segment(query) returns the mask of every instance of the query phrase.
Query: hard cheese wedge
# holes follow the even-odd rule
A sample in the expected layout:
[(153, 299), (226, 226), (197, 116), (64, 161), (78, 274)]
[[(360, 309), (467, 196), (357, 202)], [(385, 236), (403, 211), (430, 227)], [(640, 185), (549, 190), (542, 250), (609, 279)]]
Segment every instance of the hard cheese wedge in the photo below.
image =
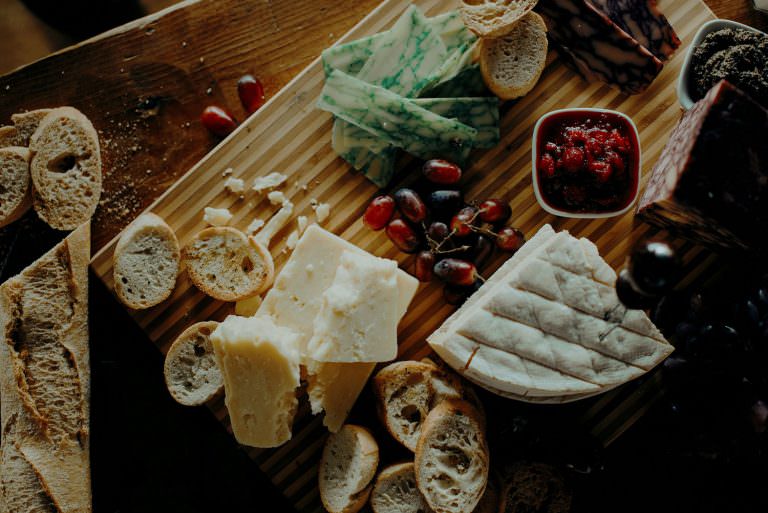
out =
[(210, 335), (217, 361), (223, 375), (225, 388), (225, 400), (235, 438), (241, 444), (263, 448), (276, 447), (290, 440), (292, 423), (298, 403), (295, 392), (300, 383), (300, 360), (298, 348), (299, 335), (290, 329), (277, 326), (269, 316), (244, 317), (230, 316)]
[(556, 233), (547, 225), (493, 276), (489, 281), (428, 340), (438, 354), (466, 377), (496, 393), (541, 402), (556, 398), (563, 403), (569, 397), (574, 400), (605, 391), (647, 372), (670, 354), (672, 348), (643, 312), (625, 309), (619, 302), (612, 284), (616, 274), (599, 256), (590, 241), (576, 239), (566, 232)]

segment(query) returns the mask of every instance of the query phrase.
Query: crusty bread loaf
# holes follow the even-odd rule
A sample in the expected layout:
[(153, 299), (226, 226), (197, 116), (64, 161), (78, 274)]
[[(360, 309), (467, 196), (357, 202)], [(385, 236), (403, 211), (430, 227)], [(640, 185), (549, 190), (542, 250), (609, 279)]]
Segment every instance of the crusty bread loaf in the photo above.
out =
[(248, 237), (237, 229), (229, 227), (213, 227), (202, 230), (183, 248), (182, 257), (192, 282), (200, 290), (214, 298), (225, 301), (238, 301), (262, 292), (272, 283), (274, 276), (274, 264), (269, 251), (252, 237)]
[(113, 258), (113, 274), (115, 291), (121, 302), (133, 309), (145, 309), (159, 304), (170, 296), (174, 288), (180, 265), (180, 250), (179, 243), (173, 231), (162, 218), (152, 213), (144, 213), (125, 229), (116, 246)]
[(29, 145), (32, 155), (30, 170), (34, 187), (33, 196), (34, 207), (40, 217), (53, 228), (61, 230), (71, 230), (90, 219), (96, 210), (102, 190), (102, 167), (98, 135), (88, 118), (72, 107), (61, 107), (52, 110), (42, 121), (32, 136)]
[(534, 8), (539, 0), (462, 0), (460, 11), (464, 23), (472, 32), (484, 38), (492, 38), (504, 36), (510, 32), (516, 23)]
[(215, 357), (213, 346), (210, 340), (210, 336), (219, 324), (214, 321), (207, 321), (194, 324), (185, 330), (172, 344), (165, 358), (164, 369), (165, 382), (169, 392), (176, 401), (185, 406), (196, 406), (204, 404), (222, 392), (224, 387), (223, 377)]
[(501, 495), (500, 513), (567, 513), (571, 511), (572, 493), (563, 476), (555, 467), (542, 463), (517, 461), (504, 470), (504, 482)]
[(484, 81), (490, 90), (500, 98), (506, 100), (518, 98), (528, 93), (537, 83), (545, 67), (548, 47), (546, 24), (536, 12), (529, 12), (513, 26), (509, 34), (493, 39), (482, 39), (480, 43), (480, 67)]
[(330, 434), (324, 446), (319, 469), (319, 489), (322, 502), (328, 513), (357, 513), (367, 502), (371, 489), (370, 484), (374, 477), (379, 461), (379, 451), (377, 443), (368, 430), (362, 427), (348, 424), (343, 426), (337, 433)]
[(17, 144), (21, 146), (29, 146), (32, 136), (39, 126), (42, 121), (53, 109), (39, 109), (22, 113), (13, 114), (11, 118), (17, 132)]
[(0, 148), (0, 227), (5, 226), (16, 220), (24, 214), (31, 205), (31, 184), (29, 170), (30, 151), (25, 148), (12, 146)]
[(3, 513), (47, 512), (86, 513), (91, 511), (89, 447), (90, 379), (88, 341), (88, 266), (90, 255), (90, 225), (85, 224), (74, 231), (63, 241), (17, 276), (0, 285), (0, 327), (4, 339), (0, 346), (0, 380), (2, 439), (0, 446), (0, 502)]
[(0, 126), (0, 147), (16, 146), (20, 146), (18, 132), (14, 126)]
[(370, 501), (373, 513), (431, 513), (430, 509), (417, 487), (416, 482), (413, 462), (408, 462), (389, 466), (380, 472), (376, 479), (371, 495)]
[(377, 411), (380, 418), (392, 436), (411, 451), (415, 451), (421, 432), (421, 427), (430, 410), (443, 400), (450, 397), (462, 398), (462, 386), (457, 376), (441, 370), (435, 365), (429, 362), (402, 361), (393, 363), (380, 370), (372, 380), (373, 389), (377, 399)]
[(446, 399), (436, 406), (427, 416), (422, 426), (421, 433), (415, 454), (415, 474), (418, 487), (430, 507), (437, 513), (471, 513), (479, 502), (485, 490), (489, 472), (489, 452), (481, 419), (475, 408), (465, 401), (454, 399)]

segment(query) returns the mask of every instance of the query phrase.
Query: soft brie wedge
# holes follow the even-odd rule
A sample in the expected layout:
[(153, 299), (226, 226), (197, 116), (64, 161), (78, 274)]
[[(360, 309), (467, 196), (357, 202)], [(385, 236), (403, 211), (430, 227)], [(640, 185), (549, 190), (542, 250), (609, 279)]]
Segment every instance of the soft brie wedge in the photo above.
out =
[(446, 321), (428, 340), (433, 349), (447, 362), (466, 377), (493, 392), (514, 398), (539, 402), (576, 400), (606, 391), (643, 374), (665, 359), (673, 350), (643, 311), (626, 309), (619, 301), (614, 288), (616, 274), (599, 255), (595, 246), (586, 239), (577, 239), (566, 232), (555, 233), (547, 224), (489, 279), (468, 302)]

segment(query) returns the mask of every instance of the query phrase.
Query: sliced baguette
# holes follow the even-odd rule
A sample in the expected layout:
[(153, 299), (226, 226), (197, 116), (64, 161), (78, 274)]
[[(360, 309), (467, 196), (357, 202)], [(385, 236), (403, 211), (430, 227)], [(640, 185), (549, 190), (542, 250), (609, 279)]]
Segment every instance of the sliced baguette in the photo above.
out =
[(32, 203), (31, 198), (31, 185), (29, 168), (30, 154), (28, 149), (20, 147), (6, 147), (0, 149), (0, 227), (6, 226), (19, 218), (28, 210)]
[(548, 464), (517, 461), (504, 470), (505, 479), (502, 486), (501, 501), (499, 508), (500, 513), (527, 513), (531, 512), (544, 513), (567, 513), (571, 511), (572, 493), (561, 473), (554, 467)]
[(22, 146), (19, 141), (18, 132), (14, 126), (0, 126), (0, 147), (17, 146)]
[(71, 230), (89, 220), (96, 210), (102, 189), (102, 166), (98, 136), (92, 124), (82, 113), (71, 107), (62, 107), (53, 110), (45, 116), (31, 138), (29, 146), (32, 156), (30, 171), (34, 187), (33, 196), (34, 207), (40, 217), (53, 228), (61, 230)]
[(465, 25), (473, 32), (483, 38), (491, 38), (500, 37), (510, 33), (517, 21), (521, 19), (534, 8), (539, 0), (461, 0), (460, 12)]
[(39, 109), (22, 113), (17, 113), (12, 115), (11, 118), (17, 132), (18, 145), (23, 146), (29, 146), (32, 136), (39, 126), (42, 121), (53, 109)]
[(421, 434), (415, 453), (415, 474), (418, 487), (430, 507), (437, 513), (471, 513), (478, 504), (485, 490), (489, 472), (489, 452), (481, 418), (477, 410), (466, 401), (453, 399), (447, 399), (438, 404), (428, 415), (422, 426)]
[(165, 382), (171, 396), (179, 403), (186, 406), (196, 406), (201, 405), (212, 399), (221, 393), (224, 387), (223, 377), (216, 361), (213, 346), (210, 340), (210, 336), (219, 324), (214, 321), (208, 321), (194, 324), (185, 330), (172, 344), (165, 358), (164, 369)]
[(180, 249), (178, 240), (173, 231), (162, 218), (152, 213), (145, 213), (138, 217), (123, 233), (116, 246), (113, 258), (113, 274), (115, 291), (121, 302), (132, 309), (145, 309), (159, 304), (170, 296), (175, 285), (180, 265)]
[(493, 39), (482, 39), (480, 43), (480, 67), (484, 81), (490, 90), (500, 98), (506, 100), (518, 98), (528, 93), (537, 83), (545, 67), (548, 47), (546, 26), (542, 18), (534, 12), (529, 12), (513, 26), (509, 34)]
[(417, 487), (416, 482), (413, 462), (392, 465), (382, 470), (376, 479), (370, 499), (371, 506), (374, 513), (430, 513), (430, 509)]
[(371, 491), (371, 482), (375, 475), (379, 460), (379, 448), (371, 433), (363, 427), (348, 424), (343, 426), (338, 433), (332, 433), (326, 441), (321, 458), (319, 472), (319, 491), (322, 502), (328, 513), (356, 513), (366, 504)]
[(237, 229), (229, 227), (213, 227), (202, 230), (183, 248), (182, 257), (191, 280), (196, 287), (213, 298), (225, 301), (238, 301), (260, 293), (270, 286), (274, 277), (274, 264), (270, 252), (252, 237), (248, 237)]

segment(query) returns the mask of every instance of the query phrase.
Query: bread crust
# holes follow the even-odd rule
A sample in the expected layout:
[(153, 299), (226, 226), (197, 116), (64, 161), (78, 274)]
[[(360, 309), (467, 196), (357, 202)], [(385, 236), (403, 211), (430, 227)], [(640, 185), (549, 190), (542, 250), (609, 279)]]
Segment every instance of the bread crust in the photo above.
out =
[[(208, 339), (209, 351), (202, 355), (198, 355), (196, 346), (193, 353), (196, 357), (211, 356), (216, 369), (208, 369), (218, 374), (218, 387), (211, 389), (208, 394), (198, 395), (183, 394), (173, 379), (173, 369), (182, 366), (191, 367), (181, 360), (185, 344), (193, 343), (200, 336), (209, 338), (210, 334), (215, 330), (219, 323), (214, 321), (205, 321), (193, 324), (178, 336), (167, 352), (164, 363), (164, 375), (166, 386), (171, 396), (180, 404), (187, 406), (198, 406), (204, 404), (224, 392), (224, 381), (213, 354), (213, 348)], [(185, 369), (192, 373), (194, 369)]]
[(471, 1), (461, 0), (460, 13), (467, 28), (482, 38), (497, 38), (507, 34), (514, 28), (515, 23), (531, 11), (537, 4), (539, 0), (493, 0)]
[(0, 162), (10, 159), (16, 161), (15, 164), (26, 167), (25, 178), (17, 177), (26, 183), (18, 182), (16, 185), (24, 188), (24, 192), (18, 196), (14, 202), (9, 202), (7, 198), (2, 198), (4, 203), (0, 212), (0, 227), (6, 226), (17, 220), (27, 212), (32, 205), (32, 190), (29, 169), (29, 164), (31, 156), (30, 151), (26, 148), (15, 146), (0, 148)]
[[(393, 513), (392, 499), (388, 497), (379, 500), (379, 496), (385, 496), (385, 488), (390, 480), (399, 478), (412, 479), (415, 487), (415, 475), (413, 462), (404, 462), (391, 465), (382, 470), (377, 477), (371, 493), (371, 507), (374, 513)], [(410, 497), (402, 497), (402, 501), (413, 509), (407, 511), (399, 511), (396, 513), (417, 513), (422, 512), (427, 513), (431, 512), (426, 502), (417, 489), (414, 491), (420, 496), (420, 501), (415, 503), (409, 502)], [(382, 505), (389, 508), (384, 511), (381, 503), (387, 503)]]
[(13, 126), (0, 126), (0, 147), (19, 146), (23, 146), (20, 142), (18, 133), (17, 129)]
[(17, 136), (18, 140), (17, 144), (21, 146), (28, 146), (32, 136), (42, 121), (53, 109), (46, 108), (20, 113), (16, 113), (11, 116), (11, 119), (17, 132)]
[[(375, 475), (379, 461), (379, 448), (377, 442), (368, 429), (361, 426), (346, 424), (337, 433), (329, 435), (324, 447), (320, 462), (318, 477), (321, 501), (326, 510), (331, 513), (355, 513), (364, 507), (369, 498), (372, 488), (371, 482)], [(343, 508), (336, 509), (329, 496), (330, 477), (326, 476), (327, 469), (332, 463), (334, 456), (331, 452), (333, 443), (337, 437), (352, 435), (354, 439), (360, 446), (360, 452), (363, 456), (361, 463), (365, 467), (358, 470), (358, 481), (349, 491), (347, 502)]]

